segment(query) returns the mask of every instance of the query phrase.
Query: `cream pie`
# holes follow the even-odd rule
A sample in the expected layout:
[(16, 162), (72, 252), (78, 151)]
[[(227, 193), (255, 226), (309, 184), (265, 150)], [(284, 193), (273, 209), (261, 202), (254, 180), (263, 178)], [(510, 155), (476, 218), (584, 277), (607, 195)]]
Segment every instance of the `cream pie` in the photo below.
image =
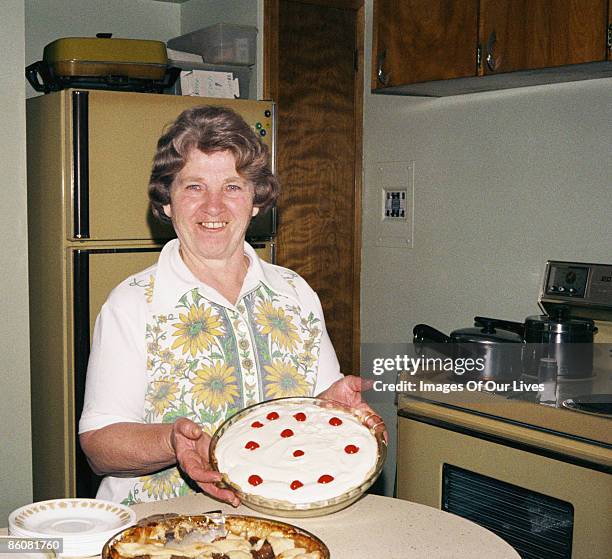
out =
[(355, 415), (338, 407), (325, 407), (299, 399), (293, 402), (291, 398), (257, 405), (227, 428), (217, 442), (214, 452), (218, 470), (224, 474), (230, 484), (244, 493), (298, 505), (330, 500), (358, 487), (371, 476), (377, 464), (378, 446), (375, 436)]

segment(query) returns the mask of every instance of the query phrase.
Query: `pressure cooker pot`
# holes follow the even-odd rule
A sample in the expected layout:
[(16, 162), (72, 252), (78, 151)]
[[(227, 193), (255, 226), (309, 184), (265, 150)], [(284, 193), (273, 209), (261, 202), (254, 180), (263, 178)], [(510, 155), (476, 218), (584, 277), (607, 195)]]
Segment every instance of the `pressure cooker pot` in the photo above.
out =
[(572, 318), (568, 316), (567, 308), (560, 306), (548, 315), (536, 315), (527, 317), (525, 321), (525, 350), (523, 359), (524, 371), (526, 375), (536, 377), (541, 359), (552, 358), (556, 360), (558, 368), (558, 376), (571, 379), (587, 378), (593, 375), (593, 340), (597, 330), (592, 319)]
[(505, 328), (517, 327), (519, 323), (513, 323), (483, 318), (475, 323), (475, 327), (458, 329), (451, 332), (449, 336), (425, 324), (417, 324), (413, 330), (413, 338), (417, 351), (424, 354), (428, 357), (442, 356), (452, 358), (457, 365), (465, 363), (466, 358), (474, 361), (476, 365), (472, 371), (459, 374), (459, 366), (455, 371), (457, 376), (464, 380), (475, 379), (505, 382), (520, 378), (522, 371), (522, 336)]

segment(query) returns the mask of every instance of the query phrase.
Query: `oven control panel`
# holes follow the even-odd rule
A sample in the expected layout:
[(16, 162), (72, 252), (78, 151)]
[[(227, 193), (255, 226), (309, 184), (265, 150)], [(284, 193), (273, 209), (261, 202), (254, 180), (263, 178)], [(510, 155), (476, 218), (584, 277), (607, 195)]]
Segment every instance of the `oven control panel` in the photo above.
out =
[(545, 272), (543, 284), (540, 295), (540, 303), (547, 310), (554, 306), (563, 305), (568, 307), (572, 316), (580, 316), (594, 318), (607, 319), (612, 313), (612, 264), (601, 264), (555, 261), (548, 261)]

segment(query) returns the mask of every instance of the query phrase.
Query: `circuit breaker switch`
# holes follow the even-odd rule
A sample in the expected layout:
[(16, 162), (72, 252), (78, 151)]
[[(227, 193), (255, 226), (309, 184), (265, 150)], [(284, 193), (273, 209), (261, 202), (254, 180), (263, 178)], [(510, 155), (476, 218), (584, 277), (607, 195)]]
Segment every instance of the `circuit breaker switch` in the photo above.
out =
[(405, 220), (407, 216), (407, 190), (387, 190), (385, 189), (383, 194), (384, 200), (383, 215), (383, 219), (401, 220)]

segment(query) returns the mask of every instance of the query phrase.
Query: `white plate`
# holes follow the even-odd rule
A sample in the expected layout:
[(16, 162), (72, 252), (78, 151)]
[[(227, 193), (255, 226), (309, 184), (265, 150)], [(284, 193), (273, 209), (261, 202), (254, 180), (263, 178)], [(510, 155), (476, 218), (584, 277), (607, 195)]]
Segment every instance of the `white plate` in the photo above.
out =
[(55, 536), (67, 538), (73, 542), (77, 541), (97, 539), (103, 534), (111, 533), (110, 536), (136, 522), (136, 513), (124, 505), (97, 499), (58, 499), (34, 503), (20, 508), (12, 512), (9, 517), (9, 530), (12, 534), (16, 531), (22, 534), (45, 536)]

